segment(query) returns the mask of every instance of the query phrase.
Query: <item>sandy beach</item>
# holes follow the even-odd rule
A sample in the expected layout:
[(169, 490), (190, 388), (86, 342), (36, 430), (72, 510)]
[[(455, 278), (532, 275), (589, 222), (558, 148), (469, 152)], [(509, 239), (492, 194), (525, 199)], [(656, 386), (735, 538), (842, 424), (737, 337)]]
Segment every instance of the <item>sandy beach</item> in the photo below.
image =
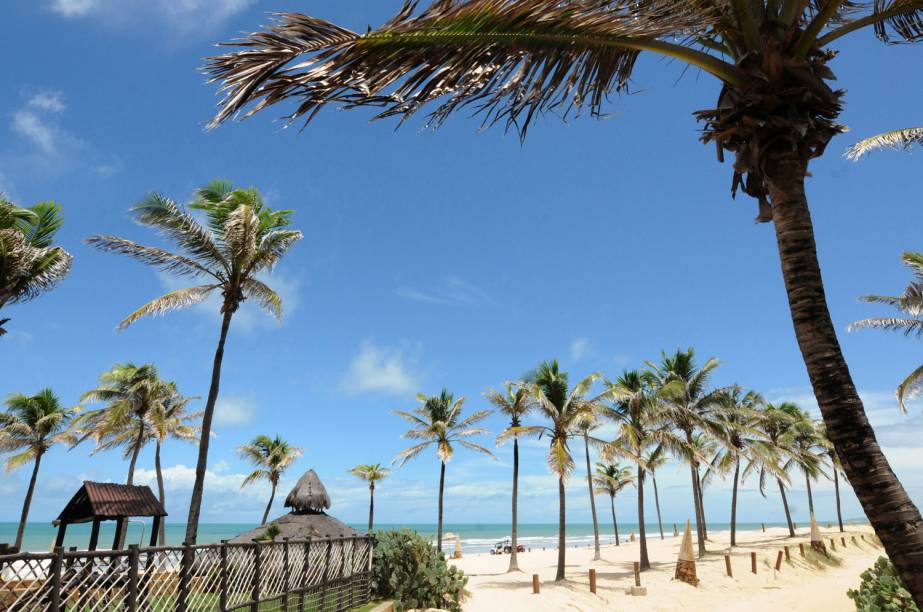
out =
[[(696, 562), (699, 587), (672, 580), (681, 537), (660, 540), (659, 536), (647, 540), (652, 568), (642, 573), (641, 580), (648, 593), (639, 597), (627, 595), (625, 590), (634, 584), (632, 564), (638, 557), (638, 542), (602, 547), (602, 561), (592, 561), (593, 548), (571, 548), (567, 550), (567, 582), (555, 583), (556, 549), (534, 550), (519, 555), (520, 573), (506, 573), (509, 561), (508, 555), (473, 554), (451, 562), (467, 573), (470, 596), (464, 604), (465, 611), (528, 610), (686, 610), (715, 612), (745, 609), (749, 612), (789, 610), (850, 611), (856, 609), (845, 593), (859, 584), (859, 575), (884, 553), (880, 546), (870, 541), (871, 527), (851, 525), (843, 535), (836, 529), (821, 529), (825, 541), (836, 538), (836, 551), (830, 550), (829, 560), (810, 553), (809, 529), (800, 528), (796, 538), (788, 538), (785, 528), (738, 532), (737, 545), (731, 552), (733, 578), (726, 575), (724, 554), (729, 551), (729, 531), (709, 532), (708, 555)], [(783, 560), (778, 573), (774, 568), (778, 551), (787, 545), (790, 551), (790, 561)], [(590, 593), (588, 573), (592, 567), (597, 573), (597, 594)], [(532, 594), (531, 574), (538, 574), (541, 581), (541, 594)], [(751, 572), (751, 552), (757, 552), (757, 575)], [(809, 556), (801, 558), (798, 543), (804, 543)], [(843, 547), (840, 538), (846, 536), (847, 546)], [(859, 545), (852, 544), (854, 535)]]

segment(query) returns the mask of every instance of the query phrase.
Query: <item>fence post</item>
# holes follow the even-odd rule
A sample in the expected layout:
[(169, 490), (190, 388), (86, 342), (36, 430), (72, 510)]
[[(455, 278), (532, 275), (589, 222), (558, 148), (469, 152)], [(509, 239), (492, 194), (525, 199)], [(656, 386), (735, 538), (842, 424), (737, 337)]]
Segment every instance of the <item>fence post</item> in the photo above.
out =
[(51, 561), (50, 574), (51, 572), (51, 612), (58, 612), (61, 608), (61, 590), (64, 547), (60, 546), (56, 546), (54, 550), (54, 554)]
[(340, 537), (340, 563), (341, 567), (339, 583), (341, 587), (337, 589), (337, 595), (336, 599), (338, 610), (342, 605), (343, 594), (342, 590), (346, 583), (346, 540), (345, 535), (341, 534)]
[(757, 556), (756, 552), (751, 552), (751, 569), (753, 574), (757, 574)]
[(220, 583), (219, 600), (219, 606), (221, 611), (226, 612), (228, 601), (228, 549), (227, 540), (222, 540), (218, 546), (219, 552)]
[(540, 583), (538, 574), (532, 574), (532, 582), (533, 594), (540, 594)]
[(725, 554), (724, 559), (725, 557), (726, 572), (727, 576), (733, 578), (733, 574), (730, 554)]
[(330, 561), (333, 538), (328, 538), (327, 543), (327, 547), (323, 572), (322, 577), (322, 582), (320, 603), (319, 610), (325, 610), (326, 596), (328, 585), (328, 581)]
[(186, 612), (188, 607), (189, 585), (191, 576), (190, 576), (194, 554), (192, 547), (187, 541), (183, 545), (179, 581), (179, 591), (177, 605), (177, 612)]
[(775, 570), (778, 571), (781, 569), (781, 565), (783, 557), (783, 551), (779, 550), (777, 554), (777, 557), (775, 565)]
[(290, 589), (290, 580), (289, 575), (290, 571), (289, 554), (289, 538), (283, 538), (283, 584), (284, 594), (281, 605), (281, 612), (288, 612), (288, 600)]
[(597, 579), (596, 570), (590, 567), (589, 572), (589, 588), (591, 593), (596, 594), (597, 588)]
[(134, 544), (129, 544), (129, 567), (128, 600), (127, 604), (129, 612), (135, 612), (138, 608), (138, 575), (139, 553), (138, 545)]
[(304, 607), (305, 593), (308, 587), (311, 538), (309, 537), (304, 544), (304, 557), (303, 561), (298, 599), (299, 605), (299, 612), (304, 612), (305, 606)]
[(258, 612), (260, 595), (261, 569), (261, 548), (258, 542), (253, 542), (254, 552), (254, 571), (251, 596), (251, 612)]
[(804, 545), (803, 543), (799, 543), (799, 548), (800, 554), (803, 558), (805, 555)]
[(790, 562), (791, 559), (790, 554), (789, 546), (785, 544), (784, 549), (785, 558), (786, 562)]
[(356, 538), (352, 537), (350, 540), (350, 551), (349, 576), (348, 580), (349, 586), (348, 601), (348, 605), (350, 609), (354, 607), (353, 603), (354, 601), (355, 575), (355, 570), (354, 566), (355, 560), (355, 548)]

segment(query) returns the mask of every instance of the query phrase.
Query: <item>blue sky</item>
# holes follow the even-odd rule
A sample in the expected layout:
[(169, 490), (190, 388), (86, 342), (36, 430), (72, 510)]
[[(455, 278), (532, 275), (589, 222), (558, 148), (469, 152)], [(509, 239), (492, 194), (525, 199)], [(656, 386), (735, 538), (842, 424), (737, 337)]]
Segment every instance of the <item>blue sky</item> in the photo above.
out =
[[(81, 240), (94, 233), (110, 233), (153, 244), (160, 239), (131, 220), (126, 209), (151, 190), (185, 202), (197, 186), (219, 176), (263, 190), (273, 208), (292, 208), (304, 237), (271, 280), (285, 301), (287, 317), (280, 326), (249, 305), (235, 318), (225, 358), (203, 521), (257, 521), (268, 491), (238, 489), (246, 467), (233, 450), (257, 433), (280, 434), (306, 450), (283, 487), (314, 466), (331, 490), (335, 516), (360, 523), (366, 515), (366, 488), (345, 473), (355, 463), (387, 462), (408, 443), (400, 438), (404, 423), (389, 411), (413, 407), (416, 392), (436, 393), (443, 386), (468, 398), (469, 409), (488, 407), (481, 394), (555, 356), (575, 379), (597, 370), (610, 376), (678, 347), (694, 346), (700, 356), (720, 358), (715, 385), (737, 383), (816, 411), (791, 327), (771, 225), (754, 225), (755, 203), (729, 198), (730, 167), (716, 163), (713, 147), (700, 145), (693, 111), (712, 107), (719, 88), (713, 79), (654, 57), (641, 58), (630, 94), (612, 98), (607, 120), (538, 120), (525, 144), (499, 130), (478, 133), (477, 121), (458, 116), (439, 132), (422, 131), (420, 120), (396, 131), (394, 122), (368, 123), (369, 113), (329, 110), (301, 134), (275, 121), (282, 108), (206, 133), (216, 97), (196, 68), (217, 42), (266, 22), (268, 11), (301, 10), (358, 29), (381, 23), (401, 3), (376, 1), (132, 0), (5, 1), (1, 72), (6, 94), (0, 102), (0, 189), (22, 205), (53, 198), (63, 204), (67, 222), (59, 241), (76, 256), (72, 273), (58, 289), (26, 305), (4, 309), (12, 319), (0, 356), (0, 394), (50, 387), (73, 404), (102, 371), (119, 361), (153, 362), (188, 395), (205, 395), (219, 323), (214, 305), (137, 323), (126, 332), (113, 331), (120, 318), (176, 282), (132, 261), (90, 250)], [(846, 334), (848, 322), (883, 311), (855, 300), (860, 294), (900, 292), (908, 279), (898, 254), (919, 244), (919, 155), (879, 153), (856, 165), (841, 154), (858, 136), (919, 123), (923, 82), (909, 78), (902, 67), (919, 60), (919, 49), (883, 46), (865, 32), (846, 41), (833, 67), (849, 94), (843, 119), (853, 132), (834, 140), (825, 159), (813, 163), (809, 191), (830, 307), (852, 371), (887, 454), (917, 503), (923, 502), (923, 469), (919, 461), (923, 418), (918, 404), (907, 417), (898, 414), (892, 388), (919, 362), (919, 342), (871, 331)], [(496, 462), (460, 450), (447, 469), (446, 522), (507, 521), (511, 450), (503, 447)], [(91, 456), (82, 448), (53, 450), (44, 461), (32, 519), (51, 520), (83, 479), (122, 480), (127, 466), (116, 453)], [(438, 463), (429, 453), (410, 463), (379, 488), (376, 510), (379, 521), (433, 522)], [(524, 445), (521, 521), (555, 522), (557, 489), (545, 466), (543, 443)], [(196, 449), (174, 442), (165, 449), (171, 516), (184, 520)], [(669, 464), (659, 476), (665, 520), (681, 522), (691, 511), (687, 469)], [(777, 494), (765, 501), (748, 481), (739, 504), (741, 521), (784, 520)], [(0, 521), (17, 519), (29, 470), (0, 475)], [(730, 499), (724, 484), (706, 492), (708, 520), (728, 520)], [(575, 476), (570, 484), (569, 520), (588, 521), (585, 484)], [(821, 518), (833, 517), (832, 484), (820, 483), (817, 501)], [(804, 486), (796, 479), (792, 496), (797, 519), (805, 520)], [(635, 498), (630, 491), (619, 502), (621, 516), (633, 521)], [(143, 453), (139, 480), (152, 479), (153, 452)], [(846, 517), (861, 514), (851, 492), (843, 501)], [(492, 416), (487, 425), (499, 432), (504, 421)]]

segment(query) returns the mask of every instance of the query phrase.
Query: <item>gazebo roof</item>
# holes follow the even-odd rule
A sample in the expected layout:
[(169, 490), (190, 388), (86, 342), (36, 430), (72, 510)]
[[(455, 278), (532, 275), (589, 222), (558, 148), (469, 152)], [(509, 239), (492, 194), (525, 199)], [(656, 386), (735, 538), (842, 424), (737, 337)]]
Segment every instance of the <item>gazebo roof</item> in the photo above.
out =
[(68, 503), (54, 523), (85, 523), (96, 519), (109, 520), (130, 517), (162, 517), (167, 515), (163, 506), (148, 486), (140, 486), (84, 481), (83, 485)]
[(331, 507), (331, 500), (324, 486), (314, 470), (310, 469), (298, 481), (286, 498), (284, 506), (291, 508), (294, 513), (320, 513)]

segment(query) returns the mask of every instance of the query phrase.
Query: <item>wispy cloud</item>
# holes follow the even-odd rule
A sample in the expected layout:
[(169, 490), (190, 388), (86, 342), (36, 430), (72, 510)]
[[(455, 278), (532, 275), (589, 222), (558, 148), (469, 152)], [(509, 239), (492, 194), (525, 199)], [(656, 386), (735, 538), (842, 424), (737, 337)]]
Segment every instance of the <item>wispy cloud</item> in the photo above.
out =
[(397, 394), (411, 393), (419, 388), (419, 375), (415, 371), (417, 350), (413, 350), (408, 343), (398, 347), (377, 346), (371, 339), (362, 342), (357, 353), (350, 363), (340, 385), (349, 393), (378, 392)]
[(253, 422), (259, 411), (257, 404), (251, 399), (244, 397), (232, 395), (220, 396), (216, 403), (214, 421), (216, 426), (223, 426), (234, 427), (247, 425)]
[(569, 351), (571, 361), (579, 361), (588, 355), (591, 349), (590, 341), (584, 337), (579, 337), (572, 341)]
[(202, 33), (204, 24), (209, 29), (218, 28), (220, 24), (254, 4), (256, 0), (50, 0), (47, 5), (51, 12), (64, 18), (73, 20), (91, 17), (111, 25), (123, 25), (134, 26), (148, 24), (152, 18), (168, 26), (175, 32), (185, 35), (195, 32)]
[(45, 91), (34, 95), (19, 109), (12, 114), (11, 125), (12, 130), (25, 138), (47, 155), (57, 155), (62, 147), (62, 140), (68, 140), (66, 144), (71, 145), (74, 139), (58, 127), (58, 117), (65, 109), (62, 92), (56, 91)]
[(424, 303), (444, 305), (471, 305), (490, 301), (489, 296), (481, 289), (457, 276), (448, 276), (432, 288), (424, 289), (403, 284), (398, 287), (397, 294), (403, 298)]

